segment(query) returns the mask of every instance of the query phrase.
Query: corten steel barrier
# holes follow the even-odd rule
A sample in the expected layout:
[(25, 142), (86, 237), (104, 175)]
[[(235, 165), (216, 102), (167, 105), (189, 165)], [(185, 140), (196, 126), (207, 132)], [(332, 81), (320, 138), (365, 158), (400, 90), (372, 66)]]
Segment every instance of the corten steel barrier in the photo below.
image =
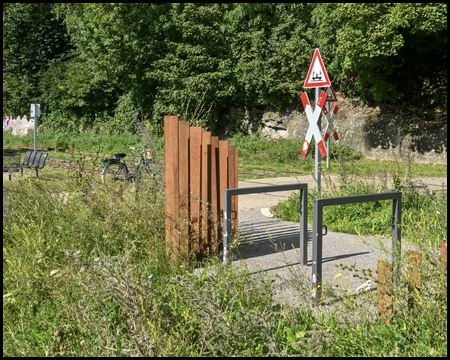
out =
[(232, 208), (232, 195), (240, 195), (253, 194), (267, 192), (287, 191), (292, 190), (300, 190), (300, 265), (306, 265), (307, 261), (307, 241), (308, 197), (308, 187), (307, 183), (297, 183), (295, 184), (251, 187), (238, 189), (226, 189), (223, 193), (224, 195), (223, 200), (224, 204), (223, 215), (224, 230), (223, 239), (223, 262), (227, 263), (228, 247), (232, 232), (232, 219), (231, 215), (233, 211)]
[[(220, 196), (224, 189), (238, 187), (238, 151), (226, 141), (219, 141), (218, 137), (211, 136), (211, 132), (202, 131), (202, 127), (190, 127), (188, 121), (179, 121), (178, 116), (164, 116), (165, 156), (165, 203), (167, 240), (172, 249), (173, 260), (179, 255), (186, 259), (194, 253), (199, 259), (203, 254), (218, 254), (220, 249), (221, 229), (221, 214), (224, 205)], [(237, 211), (237, 201), (233, 205), (233, 209)], [(237, 219), (234, 227), (237, 229)]]
[(398, 261), (397, 256), (400, 256), (401, 244), (401, 200), (402, 192), (388, 192), (382, 193), (329, 198), (314, 199), (313, 206), (313, 238), (312, 250), (313, 254), (312, 271), (312, 293), (314, 302), (321, 298), (322, 280), (322, 247), (323, 209), (325, 206), (340, 205), (374, 201), (393, 200), (393, 215), (390, 219), (389, 225), (392, 225), (392, 265), (395, 269), (394, 276), (394, 287), (397, 283)]
[[(377, 317), (389, 324), (394, 314), (394, 296), (392, 284), (393, 280), (392, 264), (389, 264), (384, 261), (379, 260), (377, 264), (377, 280), (378, 284)], [(420, 308), (422, 286), (423, 282), (421, 271), (422, 253), (408, 250), (408, 272), (406, 280), (409, 294), (408, 297), (408, 306), (417, 316)], [(445, 299), (447, 295), (446, 287), (447, 285), (447, 243), (441, 240), (440, 251), (440, 256), (439, 263), (441, 276), (440, 278), (442, 295)]]

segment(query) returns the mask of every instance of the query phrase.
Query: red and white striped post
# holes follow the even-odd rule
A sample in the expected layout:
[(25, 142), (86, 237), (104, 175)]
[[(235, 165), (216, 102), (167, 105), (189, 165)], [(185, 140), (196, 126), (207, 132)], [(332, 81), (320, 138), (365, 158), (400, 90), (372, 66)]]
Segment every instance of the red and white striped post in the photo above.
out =
[(327, 143), (327, 168), (329, 168), (330, 164), (330, 133), (332, 133), (336, 141), (338, 141), (339, 137), (337, 132), (334, 127), (334, 120), (339, 109), (340, 108), (336, 105), (333, 110), (332, 114), (330, 116), (329, 109), (329, 104), (327, 101), (327, 106), (323, 110), (327, 123), (325, 132), (324, 139)]

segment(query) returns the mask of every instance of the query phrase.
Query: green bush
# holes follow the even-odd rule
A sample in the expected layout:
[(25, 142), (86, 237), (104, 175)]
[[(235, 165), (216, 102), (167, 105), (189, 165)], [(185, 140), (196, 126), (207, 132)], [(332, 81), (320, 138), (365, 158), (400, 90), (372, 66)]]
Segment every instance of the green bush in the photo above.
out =
[[(266, 138), (258, 132), (251, 134), (238, 134), (234, 136), (229, 140), (239, 151), (239, 157), (241, 161), (252, 163), (262, 163), (266, 162), (268, 167), (273, 164), (301, 164), (302, 167), (309, 163), (314, 162), (315, 146), (314, 140), (310, 145), (307, 158), (304, 158), (301, 152), (304, 140), (303, 138), (297, 139), (284, 139), (286, 138), (274, 139)], [(362, 153), (358, 152), (347, 146), (332, 141), (330, 145), (330, 159), (344, 161), (358, 160), (363, 157)]]

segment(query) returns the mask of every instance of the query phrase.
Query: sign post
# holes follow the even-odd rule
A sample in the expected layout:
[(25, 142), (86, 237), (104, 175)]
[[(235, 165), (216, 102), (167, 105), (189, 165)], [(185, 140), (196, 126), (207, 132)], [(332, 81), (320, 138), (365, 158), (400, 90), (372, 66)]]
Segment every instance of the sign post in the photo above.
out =
[[(327, 152), (327, 170), (330, 166), (330, 140), (328, 136), (327, 138), (328, 132), (326, 132), (325, 137), (326, 137), (325, 142), (326, 140)], [(327, 109), (326, 110), (328, 114), (330, 110), (330, 106), (329, 102), (326, 102), (326, 108), (323, 110)], [(329, 122), (327, 122), (326, 130), (327, 129), (328, 129)]]
[(34, 151), (36, 154), (37, 150), (37, 133), (38, 119), (40, 115), (40, 104), (31, 104), (30, 109), (30, 117), (33, 117), (34, 119)]
[[(329, 79), (321, 57), (321, 52), (319, 48), (316, 48), (305, 82), (304, 88), (315, 88), (316, 106), (316, 110), (317, 110), (321, 95), (319, 87), (330, 87), (331, 83)], [(321, 192), (321, 157), (318, 155), (320, 150), (322, 157), (326, 155), (326, 151), (325, 146), (323, 149), (324, 155), (319, 147), (319, 138), (315, 136), (316, 147), (315, 148), (315, 173), (316, 191)], [(320, 134), (321, 128), (321, 118), (319, 113), (317, 124)], [(323, 141), (320, 135), (320, 140), (323, 147)], [(302, 155), (306, 156), (306, 153)]]
[[(319, 150), (318, 145), (319, 140), (317, 137), (315, 140), (315, 180), (316, 184), (315, 188), (316, 192), (321, 192), (321, 157), (318, 150)], [(315, 107), (318, 108), (319, 95), (320, 89), (316, 87), (315, 91), (315, 95), (316, 103)], [(320, 133), (321, 131), (321, 114), (320, 114), (318, 119), (318, 123), (317, 123)]]
[(324, 104), (325, 104), (326, 94), (325, 92), (321, 91), (315, 108), (313, 113), (306, 91), (301, 95), (301, 99), (308, 119), (310, 123), (301, 151), (302, 155), (306, 157), (307, 152), (313, 136), (315, 137), (316, 146), (318, 147), (318, 151), (323, 158), (327, 154), (318, 123)]

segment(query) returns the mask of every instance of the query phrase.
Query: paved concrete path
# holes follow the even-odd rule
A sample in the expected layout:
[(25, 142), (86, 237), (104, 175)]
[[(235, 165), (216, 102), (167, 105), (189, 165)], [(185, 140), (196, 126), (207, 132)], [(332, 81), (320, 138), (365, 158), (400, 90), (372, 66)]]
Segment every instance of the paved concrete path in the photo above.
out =
[[(275, 205), (281, 200), (286, 199), (292, 191), (270, 193), (243, 195), (238, 196), (239, 206), (239, 242), (238, 253), (234, 256), (233, 264), (238, 267), (245, 265), (254, 273), (262, 272), (275, 282), (275, 299), (280, 302), (285, 302), (291, 305), (296, 305), (302, 300), (298, 295), (299, 290), (302, 286), (305, 293), (310, 290), (312, 274), (312, 225), (308, 224), (308, 261), (306, 267), (299, 264), (299, 224), (283, 221), (271, 216), (269, 207)], [(391, 260), (390, 250), (391, 246), (390, 240), (372, 236), (360, 237), (356, 235), (333, 232), (329, 231), (327, 235), (323, 237), (323, 283), (348, 289), (353, 294), (366, 280), (352, 276), (355, 272), (342, 269), (342, 265), (349, 266), (353, 265), (358, 269), (370, 269), (376, 279), (377, 260)], [(239, 181), (239, 188), (299, 183), (308, 183), (308, 189), (315, 189), (315, 182), (312, 176), (272, 178)], [(414, 180), (427, 186), (429, 190), (435, 191), (447, 186), (447, 178), (424, 178)], [(339, 181), (339, 176), (331, 176), (327, 181), (322, 181), (324, 191), (330, 183)], [(413, 248), (402, 242), (402, 253)], [(343, 274), (337, 279), (333, 279), (339, 273)]]
[[(245, 264), (252, 273), (263, 272), (275, 282), (275, 300), (282, 302), (286, 302), (293, 306), (302, 299), (298, 296), (299, 287), (303, 287), (304, 292), (310, 291), (312, 275), (312, 225), (308, 225), (308, 254), (306, 267), (299, 264), (299, 244), (300, 240), (299, 224), (288, 222), (275, 218), (266, 218), (259, 209), (246, 211), (239, 212), (239, 247), (233, 258), (233, 264), (239, 268)], [(354, 272), (342, 269), (341, 265), (354, 266), (358, 269), (370, 269), (376, 277), (377, 260), (391, 260), (390, 250), (392, 245), (389, 240), (371, 236), (360, 237), (356, 235), (333, 232), (329, 231), (327, 235), (323, 237), (323, 285), (338, 285), (353, 293), (366, 281), (353, 276)], [(402, 252), (413, 248), (402, 242)], [(333, 279), (339, 273), (343, 274), (337, 279)]]

